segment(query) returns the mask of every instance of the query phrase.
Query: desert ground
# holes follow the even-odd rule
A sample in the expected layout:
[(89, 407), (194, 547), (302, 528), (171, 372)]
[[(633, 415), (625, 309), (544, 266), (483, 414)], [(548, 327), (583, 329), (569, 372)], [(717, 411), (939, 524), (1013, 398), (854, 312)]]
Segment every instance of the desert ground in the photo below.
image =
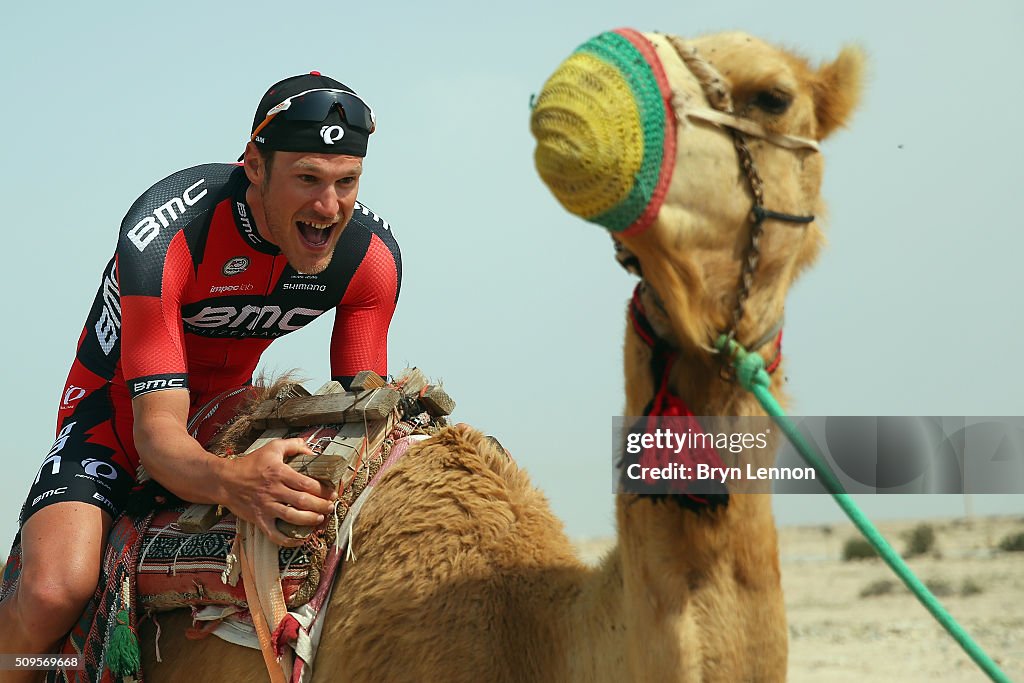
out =
[[(789, 682), (876, 682), (933, 683), (987, 681), (987, 677), (879, 559), (842, 560), (846, 540), (860, 536), (850, 523), (831, 525), (781, 528), (779, 533), (782, 574), (790, 631)], [(1001, 540), (1024, 532), (1024, 516), (879, 522), (880, 531), (898, 551), (905, 554), (909, 532), (923, 524), (933, 527), (934, 547), (926, 554), (907, 558), (908, 565), (940, 598), (941, 602), (1013, 681), (1024, 681), (1024, 553), (999, 550)], [(576, 543), (584, 559), (596, 563), (611, 544), (611, 540), (589, 540)]]

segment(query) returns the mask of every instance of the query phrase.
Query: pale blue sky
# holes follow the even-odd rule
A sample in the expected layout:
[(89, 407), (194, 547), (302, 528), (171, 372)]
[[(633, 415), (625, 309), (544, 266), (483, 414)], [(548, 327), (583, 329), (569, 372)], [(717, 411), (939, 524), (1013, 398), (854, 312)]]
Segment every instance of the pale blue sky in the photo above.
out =
[[(412, 363), (443, 379), (459, 405), (455, 416), (498, 436), (543, 489), (573, 536), (611, 534), (609, 418), (622, 410), (621, 346), (624, 305), (634, 283), (614, 262), (607, 234), (563, 212), (533, 171), (527, 104), (550, 73), (581, 41), (618, 25), (688, 35), (737, 27), (825, 61), (847, 42), (861, 43), (871, 58), (865, 104), (850, 128), (825, 144), (830, 247), (792, 292), (787, 312), (786, 349), (794, 414), (1019, 415), (1024, 410), (1014, 353), (1024, 330), (1018, 294), (1024, 239), (1019, 180), (1024, 144), (1014, 126), (1023, 108), (1024, 6), (1017, 2), (921, 3), (713, 2), (521, 1), (500, 6), (442, 1), (414, 5), (391, 2), (288, 5), (278, 2), (20, 3), (5, 11), (0, 33), (1, 134), (0, 195), (10, 257), (2, 276), (6, 390), (0, 404), (7, 428), (7, 464), (0, 488), (0, 539), (12, 538), (19, 506), (53, 435), (56, 406), (78, 336), (123, 215), (136, 196), (157, 179), (192, 164), (235, 160), (245, 143), (255, 105), (270, 82), (316, 68), (357, 89), (378, 112), (360, 198), (391, 223), (403, 249), (404, 283), (390, 342), (392, 371)], [(270, 369), (303, 368), (314, 386), (326, 378), (329, 319), (275, 344), (264, 360)], [(965, 502), (959, 497), (864, 498), (869, 513), (881, 518), (962, 514)], [(827, 499), (804, 496), (776, 500), (779, 520), (788, 524), (836, 521), (841, 515)], [(1024, 512), (1024, 497), (974, 497), (975, 511)]]

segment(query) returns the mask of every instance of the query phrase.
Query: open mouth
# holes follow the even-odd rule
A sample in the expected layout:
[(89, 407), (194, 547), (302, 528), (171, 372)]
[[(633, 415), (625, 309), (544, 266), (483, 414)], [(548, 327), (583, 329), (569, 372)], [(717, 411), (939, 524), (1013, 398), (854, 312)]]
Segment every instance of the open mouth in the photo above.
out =
[(334, 228), (338, 223), (319, 223), (313, 222), (297, 221), (296, 223), (300, 236), (307, 246), (311, 248), (317, 248), (322, 247), (327, 244)]

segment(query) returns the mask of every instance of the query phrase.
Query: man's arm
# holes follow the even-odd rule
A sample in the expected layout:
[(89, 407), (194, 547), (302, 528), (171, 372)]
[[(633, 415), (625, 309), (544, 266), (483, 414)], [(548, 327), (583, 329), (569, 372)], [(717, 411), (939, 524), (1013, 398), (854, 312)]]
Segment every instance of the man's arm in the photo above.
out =
[(330, 499), (337, 495), (316, 480), (298, 472), (284, 463), (286, 456), (311, 452), (302, 438), (277, 439), (242, 458), (230, 459), (217, 457), (206, 451), (189, 435), (185, 426), (189, 405), (189, 392), (182, 390), (165, 390), (143, 394), (133, 399), (134, 439), (142, 463), (150, 475), (174, 494), (190, 502), (225, 505), (238, 517), (254, 523), (278, 545), (296, 547), (304, 541), (287, 537), (276, 530), (275, 517), (299, 526), (317, 526), (333, 510)]
[(336, 310), (331, 347), (331, 361), (332, 377), (347, 387), (356, 373), (363, 370), (372, 370), (385, 377), (387, 373), (388, 330), (395, 311), (401, 284), (401, 258), (397, 243), (388, 231), (379, 228), (371, 234), (368, 248)]

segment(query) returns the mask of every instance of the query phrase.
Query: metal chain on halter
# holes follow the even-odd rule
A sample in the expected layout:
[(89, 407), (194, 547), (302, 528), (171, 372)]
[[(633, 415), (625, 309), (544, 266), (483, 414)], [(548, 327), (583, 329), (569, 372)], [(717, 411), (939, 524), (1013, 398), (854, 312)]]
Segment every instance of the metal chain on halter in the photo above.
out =
[[(734, 144), (749, 185), (753, 199), (752, 207), (748, 217), (751, 224), (750, 233), (750, 242), (747, 249), (742, 267), (736, 305), (729, 328), (723, 333), (726, 337), (726, 348), (732, 348), (728, 343), (734, 340), (738, 329), (760, 257), (760, 239), (763, 233), (765, 218), (771, 218), (781, 221), (798, 224), (809, 224), (816, 218), (812, 215), (796, 215), (764, 209), (764, 183), (754, 163), (753, 158), (744, 135), (736, 130), (732, 130)], [(732, 363), (728, 365), (732, 374)]]
[(736, 296), (736, 303), (729, 326), (724, 332), (729, 342), (735, 338), (741, 320), (744, 314), (745, 305), (760, 258), (760, 240), (764, 227), (764, 185), (754, 163), (750, 150), (742, 133), (732, 130), (734, 144), (753, 196), (753, 205), (749, 215), (751, 225), (749, 242), (742, 265), (739, 287)]
[[(741, 166), (747, 179), (753, 198), (753, 205), (749, 217), (751, 225), (749, 243), (743, 259), (736, 302), (728, 328), (723, 333), (730, 342), (734, 339), (745, 311), (745, 303), (748, 298), (760, 257), (760, 239), (763, 232), (763, 224), (766, 213), (764, 209), (764, 183), (758, 172), (744, 135), (735, 129), (730, 129)], [(711, 64), (701, 57), (694, 46), (687, 44), (677, 36), (665, 35), (665, 37), (700, 84), (710, 105), (720, 111), (730, 114), (734, 113), (729, 85)], [(727, 363), (725, 372), (731, 376), (731, 364)]]

